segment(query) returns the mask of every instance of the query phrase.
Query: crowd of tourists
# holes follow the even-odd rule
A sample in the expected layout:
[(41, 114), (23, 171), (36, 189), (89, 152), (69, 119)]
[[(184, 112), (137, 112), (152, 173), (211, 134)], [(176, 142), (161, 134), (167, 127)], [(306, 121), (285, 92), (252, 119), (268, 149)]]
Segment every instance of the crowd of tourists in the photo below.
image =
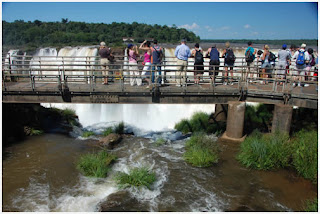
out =
[[(317, 81), (317, 69), (312, 69), (317, 63), (318, 59), (314, 56), (312, 48), (306, 49), (306, 44), (301, 44), (300, 49), (293, 45), (288, 49), (287, 45), (283, 44), (277, 55), (270, 51), (269, 45), (264, 45), (264, 50), (257, 50), (252, 47), (252, 42), (248, 42), (248, 47), (245, 52), (246, 71), (244, 78), (250, 83), (254, 82), (259, 78), (261, 84), (268, 84), (270, 78), (277, 78), (278, 82), (277, 84), (282, 85), (285, 79), (290, 75), (293, 86), (302, 86), (306, 87), (310, 85), (302, 82), (311, 81)], [(209, 75), (211, 83), (216, 84), (219, 72), (222, 72), (222, 85), (233, 85), (235, 81), (234, 76), (234, 70), (236, 58), (233, 50), (227, 41), (221, 55), (215, 44), (209, 48), (205, 57), (204, 52), (197, 42), (192, 50), (187, 46), (185, 38), (175, 49), (174, 54), (176, 58), (176, 86), (180, 87), (187, 85), (187, 78), (188, 58), (194, 58), (194, 84), (198, 85), (203, 77), (205, 68), (204, 63), (204, 58), (209, 58)], [(147, 84), (146, 88), (151, 88), (155, 84), (160, 85), (166, 83), (166, 72), (161, 76), (161, 68), (164, 55), (163, 48), (159, 46), (157, 40), (154, 40), (152, 46), (150, 41), (144, 40), (139, 47), (129, 43), (127, 47), (128, 68), (130, 76), (130, 86), (141, 86), (144, 80)], [(113, 74), (109, 70), (110, 58), (114, 58), (111, 50), (104, 42), (100, 42), (99, 54), (101, 58), (101, 64), (104, 70), (103, 75), (107, 76)], [(143, 59), (143, 70), (139, 69), (138, 64), (139, 57)], [(105, 77), (103, 84), (108, 84), (108, 77)], [(143, 55), (139, 56), (139, 50), (144, 51)], [(220, 58), (224, 58), (224, 62), (221, 66)], [(219, 69), (223, 66), (223, 70)]]

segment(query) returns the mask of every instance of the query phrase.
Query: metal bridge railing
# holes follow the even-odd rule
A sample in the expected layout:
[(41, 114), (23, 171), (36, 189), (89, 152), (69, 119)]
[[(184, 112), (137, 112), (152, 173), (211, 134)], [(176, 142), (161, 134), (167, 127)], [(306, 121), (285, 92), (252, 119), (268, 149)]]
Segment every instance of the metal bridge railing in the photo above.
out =
[[(26, 60), (27, 55), (23, 60), (21, 56), (12, 56), (16, 59), (3, 59), (2, 69), (3, 85), (3, 90), (9, 90), (8, 82), (25, 82), (30, 83), (30, 87), (34, 92), (37, 88), (37, 85), (43, 83), (56, 83), (59, 90), (71, 84), (90, 84), (90, 90), (96, 90), (96, 85), (102, 82), (104, 77), (108, 77), (110, 84), (118, 84), (121, 91), (125, 91), (125, 85), (129, 85), (130, 78), (136, 78), (140, 79), (151, 78), (153, 72), (156, 80), (160, 77), (166, 85), (177, 85), (177, 79), (185, 78), (187, 83), (183, 87), (184, 89), (194, 84), (194, 61), (191, 57), (188, 63), (186, 75), (182, 76), (177, 75), (177, 64), (174, 57), (166, 57), (161, 65), (161, 75), (155, 70), (150, 70), (148, 75), (141, 75), (143, 67), (138, 61), (138, 69), (132, 70), (125, 56), (121, 56), (113, 63), (109, 64), (109, 70), (111, 73), (107, 75), (102, 75), (102, 71), (106, 71), (100, 63), (100, 59), (96, 56), (84, 57), (54, 57), (50, 56), (46, 57), (43, 56), (36, 57), (29, 56), (30, 59)], [(238, 86), (238, 88), (243, 87), (248, 88), (251, 82), (258, 84), (268, 83), (272, 85), (271, 89), (255, 89), (258, 90), (267, 90), (271, 92), (288, 92), (288, 88), (292, 91), (294, 83), (300, 82), (301, 84), (318, 85), (318, 78), (312, 75), (318, 70), (317, 66), (312, 68), (306, 75), (300, 75), (300, 72), (305, 70), (295, 69), (293, 61), (289, 69), (280, 69), (276, 66), (269, 69), (267, 73), (268, 77), (263, 76), (259, 62), (252, 63), (252, 66), (248, 67), (243, 57), (237, 57), (231, 76), (231, 71), (225, 71), (226, 66), (223, 66), (223, 58), (219, 66), (209, 66), (209, 60), (205, 58), (203, 74), (201, 77), (200, 85), (206, 85), (214, 89), (225, 81)], [(153, 87), (160, 87), (160, 85), (154, 84)], [(139, 71), (139, 76), (133, 73)], [(278, 74), (281, 70), (283, 74)], [(212, 72), (211, 76), (208, 72)], [(218, 71), (218, 75), (214, 74)]]

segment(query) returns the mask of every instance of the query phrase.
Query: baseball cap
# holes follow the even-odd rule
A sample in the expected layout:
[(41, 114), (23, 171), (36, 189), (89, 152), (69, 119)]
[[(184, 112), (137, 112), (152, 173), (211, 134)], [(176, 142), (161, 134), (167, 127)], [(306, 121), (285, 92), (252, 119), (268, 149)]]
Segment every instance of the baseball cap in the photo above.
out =
[(287, 46), (288, 45), (284, 44), (283, 43), (282, 48), (287, 48)]
[(305, 48), (306, 46), (307, 45), (303, 43), (302, 45), (301, 43), (301, 48)]
[(128, 44), (128, 46), (129, 50), (132, 46), (135, 46), (132, 44)]
[(106, 43), (105, 42), (101, 42), (100, 45), (101, 46), (106, 46)]
[(186, 39), (182, 39), (181, 42), (186, 42)]

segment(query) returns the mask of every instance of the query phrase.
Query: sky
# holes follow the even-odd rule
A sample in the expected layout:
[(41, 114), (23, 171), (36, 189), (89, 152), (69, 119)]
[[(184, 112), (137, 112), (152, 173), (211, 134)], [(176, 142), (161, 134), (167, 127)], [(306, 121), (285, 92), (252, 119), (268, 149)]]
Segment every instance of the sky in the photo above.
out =
[(135, 22), (155, 25), (153, 24), (182, 27), (193, 32), (202, 39), (318, 39), (318, 2), (284, 2), (280, 3), (276, 2), (244, 2), (240, 3), (232, 2), (94, 2), (92, 3), (86, 2), (2, 2), (2, 3), (2, 20), (10, 22), (17, 20), (32, 21), (37, 20), (50, 22), (61, 21), (62, 18), (66, 18), (70, 21), (78, 21), (90, 23), (104, 23), (109, 24), (113, 22), (121, 22), (130, 23)]

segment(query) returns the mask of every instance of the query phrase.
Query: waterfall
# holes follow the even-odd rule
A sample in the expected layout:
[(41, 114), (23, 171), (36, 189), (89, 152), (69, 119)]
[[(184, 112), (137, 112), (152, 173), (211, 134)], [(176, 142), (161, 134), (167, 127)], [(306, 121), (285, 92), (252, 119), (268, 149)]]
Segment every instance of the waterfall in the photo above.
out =
[(56, 107), (61, 109), (70, 108), (74, 110), (78, 116), (80, 122), (84, 127), (93, 125), (99, 123), (120, 122), (122, 121), (143, 130), (150, 131), (159, 131), (169, 129), (173, 129), (175, 124), (182, 119), (188, 119), (196, 112), (205, 112), (209, 114), (214, 112), (215, 104), (140, 104), (41, 104), (46, 107)]

